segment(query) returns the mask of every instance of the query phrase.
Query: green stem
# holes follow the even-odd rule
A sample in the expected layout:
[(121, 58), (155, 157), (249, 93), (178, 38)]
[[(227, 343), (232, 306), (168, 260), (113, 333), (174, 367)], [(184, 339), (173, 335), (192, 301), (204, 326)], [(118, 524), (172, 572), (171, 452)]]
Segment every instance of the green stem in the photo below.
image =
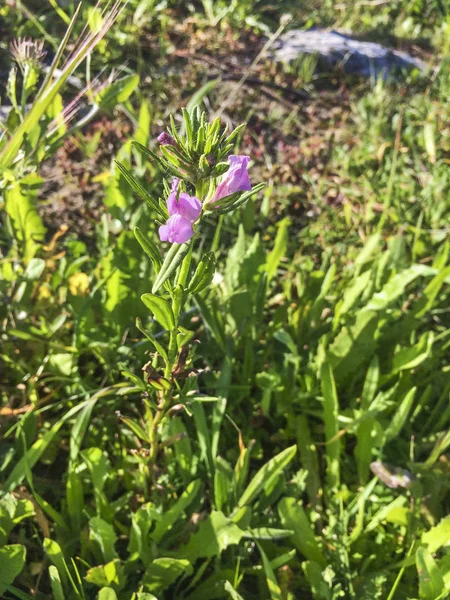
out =
[[(149, 460), (150, 464), (154, 464), (158, 453), (159, 442), (160, 440), (158, 429), (172, 403), (172, 389), (160, 391), (160, 402), (158, 403), (158, 407), (153, 419), (149, 436), (150, 446), (150, 451)], [(178, 316), (176, 326), (170, 333), (168, 359), (166, 362), (164, 373), (164, 378), (169, 381), (170, 381), (175, 359), (171, 360), (171, 356), (176, 356), (177, 333), (178, 325)]]
[[(164, 371), (164, 378), (170, 382), (173, 370), (177, 360), (178, 349), (177, 338), (179, 318), (187, 298), (185, 290), (187, 284), (192, 256), (192, 251), (193, 247), (192, 244), (181, 265), (176, 282), (176, 288), (182, 287), (182, 293), (178, 296), (175, 292), (172, 296), (172, 308), (175, 318), (175, 327), (170, 333), (168, 352), (168, 357)], [(149, 458), (150, 464), (154, 464), (158, 453), (159, 441), (159, 427), (172, 404), (172, 388), (161, 391), (157, 410), (154, 416), (149, 436), (150, 446), (150, 453)], [(203, 182), (199, 182), (196, 186), (196, 193), (198, 198), (202, 201), (203, 195)]]

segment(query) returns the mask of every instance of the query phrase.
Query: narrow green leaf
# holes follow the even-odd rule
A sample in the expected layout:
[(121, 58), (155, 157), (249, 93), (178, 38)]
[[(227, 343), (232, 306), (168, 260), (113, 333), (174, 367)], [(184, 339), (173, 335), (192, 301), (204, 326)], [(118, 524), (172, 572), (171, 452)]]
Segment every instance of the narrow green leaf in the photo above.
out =
[(168, 216), (166, 212), (164, 212), (158, 202), (150, 195), (129, 170), (120, 163), (116, 161), (117, 166), (122, 175), (127, 182), (130, 186), (142, 199), (148, 205), (150, 209), (156, 212), (161, 218), (165, 220)]
[(208, 426), (206, 420), (205, 412), (201, 402), (193, 402), (190, 408), (194, 418), (198, 439), (201, 451), (201, 457), (205, 462), (209, 476), (212, 477), (214, 470), (214, 465), (211, 446), (211, 438)]
[(143, 327), (140, 319), (136, 317), (136, 325), (137, 329), (143, 333), (148, 340), (152, 343), (156, 350), (164, 359), (168, 359), (167, 353), (165, 349), (157, 340), (153, 335), (153, 334)]
[(215, 269), (215, 257), (213, 251), (203, 255), (193, 275), (188, 288), (189, 293), (194, 294), (198, 293), (210, 285), (214, 275)]
[(407, 392), (400, 405), (396, 409), (390, 424), (385, 433), (385, 442), (392, 440), (399, 435), (409, 415), (414, 399), (417, 388), (416, 386)]
[(282, 598), (281, 589), (278, 583), (271, 565), (263, 549), (257, 541), (256, 544), (261, 555), (263, 562), (263, 567), (270, 596), (271, 600), (281, 600)]
[(327, 562), (315, 538), (312, 524), (309, 520), (305, 511), (298, 500), (289, 497), (281, 500), (278, 505), (278, 510), (283, 526), (294, 531), (291, 541), (300, 553), (309, 560), (317, 562), (324, 568)]
[(267, 527), (260, 527), (256, 528), (253, 528), (244, 533), (244, 537), (248, 538), (252, 538), (266, 540), (273, 540), (282, 539), (294, 536), (294, 531), (287, 529), (279, 529)]
[(277, 233), (275, 238), (274, 247), (267, 257), (266, 266), (267, 276), (269, 281), (276, 275), (281, 259), (283, 258), (286, 252), (288, 244), (288, 229), (290, 224), (290, 220), (284, 217), (277, 225)]
[(152, 313), (160, 325), (165, 329), (171, 331), (175, 328), (175, 317), (169, 301), (165, 299), (149, 293), (141, 295), (141, 300)]
[(162, 265), (152, 288), (152, 293), (155, 294), (160, 288), (171, 276), (175, 272), (182, 260), (183, 260), (189, 249), (189, 244), (180, 244), (174, 243), (169, 250)]
[(325, 427), (327, 467), (327, 472), (330, 489), (334, 489), (339, 486), (340, 477), (339, 468), (340, 440), (337, 437), (339, 431), (338, 416), (338, 401), (336, 387), (333, 372), (329, 363), (325, 362), (322, 366), (321, 371), (321, 386), (324, 399), (323, 408), (323, 415)]
[(251, 503), (262, 490), (265, 486), (270, 486), (274, 479), (283, 471), (296, 455), (297, 449), (296, 445), (287, 448), (268, 461), (256, 474), (245, 490), (238, 502), (238, 507), (240, 508)]
[(159, 248), (150, 240), (143, 234), (139, 227), (135, 227), (134, 231), (134, 235), (144, 251), (149, 257), (152, 261), (155, 269), (158, 274), (162, 263), (161, 253)]

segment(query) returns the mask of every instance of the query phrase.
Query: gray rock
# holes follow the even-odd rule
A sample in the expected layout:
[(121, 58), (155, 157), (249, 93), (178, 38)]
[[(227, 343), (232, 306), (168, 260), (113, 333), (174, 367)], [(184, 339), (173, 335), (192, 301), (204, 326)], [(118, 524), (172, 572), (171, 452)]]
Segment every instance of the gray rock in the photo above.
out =
[(315, 29), (317, 30), (291, 30), (281, 35), (272, 47), (272, 58), (277, 61), (290, 63), (303, 54), (315, 54), (327, 68), (333, 68), (340, 64), (347, 73), (368, 77), (386, 76), (393, 71), (417, 69), (424, 72), (427, 67), (424, 62), (405, 53), (387, 48), (377, 43), (361, 41), (355, 39), (349, 35), (335, 31)]

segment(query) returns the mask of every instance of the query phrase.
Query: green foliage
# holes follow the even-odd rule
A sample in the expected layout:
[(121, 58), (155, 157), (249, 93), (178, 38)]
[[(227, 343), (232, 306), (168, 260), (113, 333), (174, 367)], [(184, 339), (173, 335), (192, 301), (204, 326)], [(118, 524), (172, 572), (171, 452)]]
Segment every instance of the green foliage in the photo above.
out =
[[(104, 42), (100, 37), (111, 19), (89, 0), (80, 7), (50, 1), (45, 9), (32, 3), (0, 7), (4, 47), (12, 33), (43, 40), (56, 54), (47, 77), (36, 64), (28, 74), (4, 62), (7, 116), (0, 144), (0, 355), (2, 378), (0, 385), (0, 595), (4, 598), (132, 600), (192, 599), (445, 599), (450, 593), (449, 367), (449, 142), (448, 11), (445, 2), (407, 2), (333, 6), (331, 2), (206, 2), (182, 4), (171, 1), (130, 0)], [(227, 60), (222, 58), (264, 31), (275, 31), (283, 12), (291, 13), (294, 27), (343, 26), (393, 44), (395, 37), (414, 40), (416, 52), (428, 38), (436, 69), (430, 78), (358, 82), (319, 72), (316, 58), (300, 60), (274, 77), (271, 70), (241, 71), (252, 79), (233, 104), (227, 104)], [(228, 167), (228, 154), (251, 153), (251, 192), (229, 195), (214, 206), (206, 204), (192, 241), (164, 249), (156, 230), (168, 216), (165, 202), (173, 175), (183, 176), (184, 190), (208, 199)], [(82, 85), (94, 83), (83, 96), (83, 114), (70, 123), (59, 118), (76, 94), (67, 83), (87, 53), (83, 50), (65, 70), (62, 54), (70, 39), (78, 39), (90, 17), (87, 30), (97, 45), (85, 72), (76, 71)], [(84, 207), (75, 213), (58, 212), (44, 167), (55, 163), (65, 179), (58, 195), (81, 193)], [(220, 72), (198, 51), (195, 60), (178, 63), (204, 43), (221, 66)], [(176, 145), (155, 146), (162, 124), (166, 124)], [(290, 94), (297, 85), (308, 90), (310, 98), (298, 107)], [(94, 77), (107, 65), (122, 70), (96, 86)], [(74, 188), (67, 183), (74, 163), (81, 174)], [(248, 121), (234, 130), (224, 124)], [(180, 117), (167, 117), (184, 105)]]

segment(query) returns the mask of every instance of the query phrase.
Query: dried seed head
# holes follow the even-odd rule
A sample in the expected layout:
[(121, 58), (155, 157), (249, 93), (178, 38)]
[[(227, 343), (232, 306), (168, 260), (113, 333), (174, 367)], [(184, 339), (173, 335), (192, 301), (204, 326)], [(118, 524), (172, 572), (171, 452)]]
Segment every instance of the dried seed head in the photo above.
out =
[(32, 66), (36, 67), (40, 65), (41, 62), (46, 55), (46, 51), (44, 49), (44, 42), (40, 40), (34, 40), (27, 38), (17, 38), (10, 43), (10, 52), (13, 59), (21, 66)]

